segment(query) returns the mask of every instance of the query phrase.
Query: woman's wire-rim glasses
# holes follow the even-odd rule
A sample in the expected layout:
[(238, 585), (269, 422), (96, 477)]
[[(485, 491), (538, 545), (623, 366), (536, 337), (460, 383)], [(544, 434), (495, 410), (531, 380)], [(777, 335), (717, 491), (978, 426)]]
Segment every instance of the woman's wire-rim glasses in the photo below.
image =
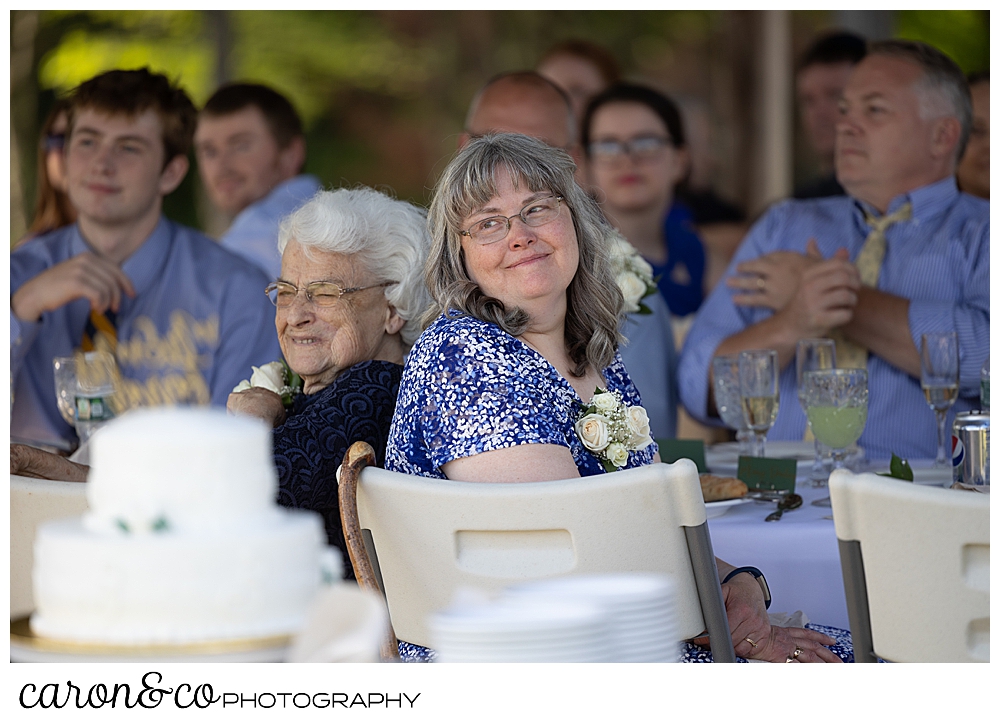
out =
[(665, 148), (673, 144), (672, 139), (668, 137), (649, 135), (632, 138), (626, 142), (613, 139), (592, 142), (588, 147), (589, 155), (595, 160), (603, 162), (612, 162), (627, 157), (644, 160), (654, 158)]
[(311, 282), (301, 289), (292, 283), (280, 282), (273, 282), (266, 287), (265, 293), (276, 308), (288, 308), (301, 290), (304, 292), (307, 300), (320, 307), (330, 307), (335, 305), (343, 295), (374, 288), (386, 287), (398, 283), (394, 280), (362, 287), (342, 287), (332, 282), (322, 281)]
[(469, 237), (481, 245), (491, 244), (502, 240), (509, 234), (513, 218), (520, 218), (528, 227), (538, 227), (554, 221), (558, 216), (560, 209), (560, 203), (565, 201), (564, 196), (554, 194), (533, 200), (527, 204), (515, 215), (508, 217), (498, 215), (481, 220), (468, 229), (459, 231), (461, 235)]

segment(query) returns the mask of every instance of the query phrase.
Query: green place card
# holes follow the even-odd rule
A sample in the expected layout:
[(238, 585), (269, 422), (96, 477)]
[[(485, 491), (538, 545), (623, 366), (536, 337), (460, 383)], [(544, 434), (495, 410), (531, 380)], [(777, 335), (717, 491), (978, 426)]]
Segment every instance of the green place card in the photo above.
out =
[(665, 463), (673, 463), (684, 458), (692, 460), (696, 465), (699, 473), (708, 472), (705, 460), (705, 446), (703, 440), (691, 439), (657, 439), (661, 461)]
[(739, 456), (737, 478), (745, 483), (750, 490), (794, 492), (797, 467), (797, 461), (793, 459)]

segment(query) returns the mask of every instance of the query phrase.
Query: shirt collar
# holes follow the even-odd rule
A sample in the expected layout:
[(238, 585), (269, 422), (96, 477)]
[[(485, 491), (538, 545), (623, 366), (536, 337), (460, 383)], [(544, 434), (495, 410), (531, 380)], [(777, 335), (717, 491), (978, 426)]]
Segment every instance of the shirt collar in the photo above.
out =
[[(153, 282), (162, 275), (162, 270), (170, 250), (172, 235), (170, 222), (162, 215), (153, 231), (136, 251), (126, 259), (122, 266), (122, 270), (131, 281), (137, 295), (141, 295), (152, 286)], [(74, 224), (71, 245), (73, 255), (93, 250), (81, 235), (78, 224)]]
[[(948, 176), (942, 180), (920, 187), (899, 195), (892, 199), (887, 210), (887, 214), (891, 214), (907, 202), (911, 203), (911, 221), (924, 222), (946, 211), (957, 198), (959, 193), (954, 176)], [(854, 199), (856, 220), (861, 227), (867, 229), (865, 218), (865, 211), (877, 217), (882, 215), (870, 204)]]

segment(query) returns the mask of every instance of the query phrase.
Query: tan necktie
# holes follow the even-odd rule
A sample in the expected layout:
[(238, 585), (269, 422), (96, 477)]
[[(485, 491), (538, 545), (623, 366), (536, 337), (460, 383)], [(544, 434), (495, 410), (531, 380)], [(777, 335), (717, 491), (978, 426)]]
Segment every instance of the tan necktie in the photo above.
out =
[[(886, 216), (877, 217), (865, 210), (865, 221), (871, 230), (855, 261), (855, 265), (858, 270), (862, 284), (873, 288), (877, 287), (880, 272), (886, 249), (885, 233), (889, 226), (899, 221), (908, 220), (911, 216), (911, 203), (906, 203), (895, 212)], [(827, 336), (835, 341), (836, 351), (836, 367), (841, 368), (852, 368), (867, 369), (868, 349), (847, 339), (839, 327), (832, 330)], [(804, 439), (810, 441), (814, 438), (807, 424)]]
[[(882, 264), (886, 249), (886, 230), (893, 224), (899, 221), (908, 220), (911, 216), (911, 203), (906, 203), (893, 213), (882, 217), (877, 217), (865, 211), (865, 220), (871, 230), (855, 261), (855, 265), (858, 270), (862, 284), (873, 288), (877, 287)], [(831, 331), (829, 337), (835, 341), (837, 368), (867, 368), (868, 349), (848, 340), (839, 328)]]

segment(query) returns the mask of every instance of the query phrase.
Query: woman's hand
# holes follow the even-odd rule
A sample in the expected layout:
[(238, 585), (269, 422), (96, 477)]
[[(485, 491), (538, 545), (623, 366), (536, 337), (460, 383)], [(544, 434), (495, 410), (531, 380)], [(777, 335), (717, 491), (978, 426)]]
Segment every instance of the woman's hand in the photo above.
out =
[[(836, 644), (835, 640), (819, 632), (801, 628), (771, 626), (768, 617), (761, 588), (751, 574), (739, 574), (723, 585), (722, 590), (735, 652), (742, 657), (782, 663), (790, 656), (799, 662), (842, 662), (838, 656), (824, 646)], [(795, 650), (800, 651), (796, 657)]]
[(231, 393), (227, 401), (227, 409), (230, 413), (252, 416), (262, 419), (273, 428), (278, 426), (284, 422), (286, 414), (281, 396), (269, 390), (258, 387), (253, 387), (244, 391)]

